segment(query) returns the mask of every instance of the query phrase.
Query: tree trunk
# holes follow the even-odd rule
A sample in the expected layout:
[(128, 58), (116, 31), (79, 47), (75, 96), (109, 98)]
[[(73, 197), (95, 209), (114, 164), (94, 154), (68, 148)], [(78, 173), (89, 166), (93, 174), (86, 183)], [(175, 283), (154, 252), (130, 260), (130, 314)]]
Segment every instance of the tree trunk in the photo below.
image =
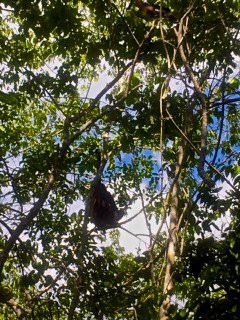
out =
[(170, 219), (170, 224), (168, 232), (169, 232), (168, 238), (167, 249), (166, 248), (167, 257), (164, 283), (163, 287), (163, 291), (164, 299), (160, 308), (160, 320), (165, 320), (169, 319), (167, 315), (169, 307), (170, 307), (171, 299), (170, 295), (174, 285), (173, 280), (173, 268), (175, 261), (176, 256), (177, 234), (178, 218), (179, 196), (180, 182), (182, 167), (184, 159), (185, 151), (185, 142), (183, 141), (179, 148), (178, 155), (178, 162), (175, 168), (175, 176), (172, 188), (171, 200)]

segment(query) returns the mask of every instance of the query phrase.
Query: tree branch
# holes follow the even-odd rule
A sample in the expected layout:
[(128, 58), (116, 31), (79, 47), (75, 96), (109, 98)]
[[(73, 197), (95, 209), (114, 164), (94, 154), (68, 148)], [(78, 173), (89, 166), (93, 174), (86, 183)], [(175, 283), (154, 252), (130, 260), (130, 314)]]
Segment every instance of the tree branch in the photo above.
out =
[(240, 98), (233, 98), (231, 99), (223, 99), (222, 101), (216, 102), (212, 102), (208, 108), (209, 109), (210, 109), (220, 106), (233, 103), (238, 102), (240, 102)]
[(8, 176), (11, 182), (12, 188), (18, 202), (21, 209), (21, 213), (23, 211), (23, 207), (21, 199), (19, 195), (17, 183), (16, 185), (16, 181), (14, 181), (14, 177), (12, 175), (9, 170), (8, 165), (5, 159), (1, 156), (0, 157), (0, 161), (2, 161), (6, 169), (7, 176)]
[(114, 79), (103, 88), (92, 101), (88, 109), (81, 111), (74, 116), (70, 117), (69, 121), (71, 122), (75, 122), (77, 121), (87, 114), (88, 114), (95, 108), (97, 104), (106, 93), (119, 81), (124, 74), (129, 68), (132, 65), (133, 61), (130, 61), (117, 75)]
[(182, 42), (183, 38), (183, 27), (184, 19), (186, 18), (182, 17), (180, 21), (178, 30), (174, 29), (175, 32), (177, 37), (179, 48), (180, 55), (186, 70), (189, 76), (193, 83), (194, 87), (195, 90), (199, 97), (199, 99), (202, 105), (202, 117), (201, 140), (201, 148), (199, 156), (198, 172), (200, 176), (203, 180), (206, 185), (210, 188), (214, 187), (214, 183), (213, 181), (207, 174), (204, 170), (204, 166), (206, 157), (207, 149), (207, 141), (208, 119), (208, 110), (206, 102), (199, 82), (195, 76), (190, 66), (186, 56), (184, 50)]
[[(169, 118), (172, 122), (176, 128), (182, 136), (189, 144), (194, 151), (200, 156), (200, 152), (194, 145), (191, 141), (184, 133), (177, 124), (174, 120), (172, 116), (169, 112), (167, 108), (166, 111), (166, 112)], [(225, 181), (226, 181), (229, 186), (236, 192), (239, 193), (239, 190), (223, 175), (218, 169), (205, 159), (205, 163), (217, 174)]]
[(217, 158), (218, 152), (220, 146), (223, 130), (225, 114), (225, 106), (223, 100), (224, 102), (224, 96), (226, 84), (225, 86), (226, 70), (226, 68), (225, 67), (223, 78), (221, 87), (222, 89), (222, 104), (221, 117), (219, 131), (217, 145), (215, 149), (215, 152), (212, 160), (212, 164), (214, 165)]
[(52, 172), (49, 177), (48, 183), (44, 190), (43, 191), (41, 196), (39, 199), (32, 208), (27, 216), (23, 218), (23, 219), (20, 223), (12, 233), (3, 250), (3, 251), (0, 256), (0, 275), (2, 272), (2, 270), (10, 252), (15, 244), (20, 235), (30, 224), (34, 218), (35, 218), (42, 207), (47, 198), (52, 187), (56, 179), (56, 177)]

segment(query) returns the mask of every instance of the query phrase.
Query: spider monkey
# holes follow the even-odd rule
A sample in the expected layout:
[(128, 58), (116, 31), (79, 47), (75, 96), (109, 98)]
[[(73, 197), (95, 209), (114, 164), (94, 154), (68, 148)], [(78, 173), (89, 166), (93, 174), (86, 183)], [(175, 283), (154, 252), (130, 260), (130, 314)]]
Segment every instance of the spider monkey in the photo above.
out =
[[(143, 2), (142, 0), (135, 0), (136, 6), (138, 7), (141, 14), (147, 19), (159, 19), (160, 17), (160, 6), (156, 4), (151, 4), (147, 2)], [(167, 7), (162, 6), (161, 8), (161, 12), (162, 18), (165, 18), (170, 20), (173, 21), (175, 20), (174, 16), (171, 13), (170, 9)], [(129, 3), (128, 9), (131, 7), (134, 1), (134, 0), (131, 0), (130, 5)]]
[[(105, 185), (101, 181), (101, 177), (97, 175), (91, 186), (90, 193), (87, 203), (86, 209), (88, 214), (90, 218), (90, 221), (94, 223), (98, 229), (103, 230), (117, 227), (117, 222), (122, 218), (124, 214), (123, 210), (119, 210), (116, 205), (114, 200), (110, 192), (106, 189)], [(98, 170), (101, 163), (100, 152), (97, 152), (98, 160)]]

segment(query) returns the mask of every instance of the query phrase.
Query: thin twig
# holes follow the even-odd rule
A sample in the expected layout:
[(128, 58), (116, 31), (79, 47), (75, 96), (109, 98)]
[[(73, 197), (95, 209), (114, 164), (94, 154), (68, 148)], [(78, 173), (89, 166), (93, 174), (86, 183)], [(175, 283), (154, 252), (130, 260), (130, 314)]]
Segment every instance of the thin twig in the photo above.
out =
[(123, 227), (124, 226), (119, 225), (119, 229), (120, 228), (131, 235), (136, 238), (140, 241), (144, 243), (145, 245), (149, 246), (149, 244), (145, 241), (132, 232)]
[(115, 3), (114, 3), (110, 1), (111, 4), (115, 9), (123, 21), (130, 34), (136, 43), (138, 47), (139, 45), (139, 43), (137, 39), (133, 33), (125, 18), (119, 10)]

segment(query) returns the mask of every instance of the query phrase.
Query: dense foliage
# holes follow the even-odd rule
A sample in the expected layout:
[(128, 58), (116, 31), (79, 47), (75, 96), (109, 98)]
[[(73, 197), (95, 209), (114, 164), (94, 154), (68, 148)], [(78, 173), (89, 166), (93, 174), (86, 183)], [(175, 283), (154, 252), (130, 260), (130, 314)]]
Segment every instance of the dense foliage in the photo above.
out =
[[(142, 2), (122, 0), (1, 0), (0, 5), (0, 69), (0, 235), (0, 319), (187, 319), (240, 319), (239, 253), (240, 243), (240, 159), (239, 155), (240, 131), (240, 88), (239, 81), (240, 43), (239, 0), (213, 0), (187, 1), (183, 0), (149, 1), (159, 5), (159, 17), (152, 19), (143, 8)], [(96, 177), (96, 150), (100, 150), (105, 161), (101, 169), (102, 181), (112, 193), (117, 205), (126, 214), (115, 229), (99, 230), (90, 222), (85, 207), (92, 183)], [(138, 239), (143, 246), (131, 253), (121, 245), (120, 236)], [(134, 232), (127, 229), (138, 218), (148, 234), (141, 234), (137, 222)], [(164, 15), (163, 8), (169, 8), (170, 15)]]

